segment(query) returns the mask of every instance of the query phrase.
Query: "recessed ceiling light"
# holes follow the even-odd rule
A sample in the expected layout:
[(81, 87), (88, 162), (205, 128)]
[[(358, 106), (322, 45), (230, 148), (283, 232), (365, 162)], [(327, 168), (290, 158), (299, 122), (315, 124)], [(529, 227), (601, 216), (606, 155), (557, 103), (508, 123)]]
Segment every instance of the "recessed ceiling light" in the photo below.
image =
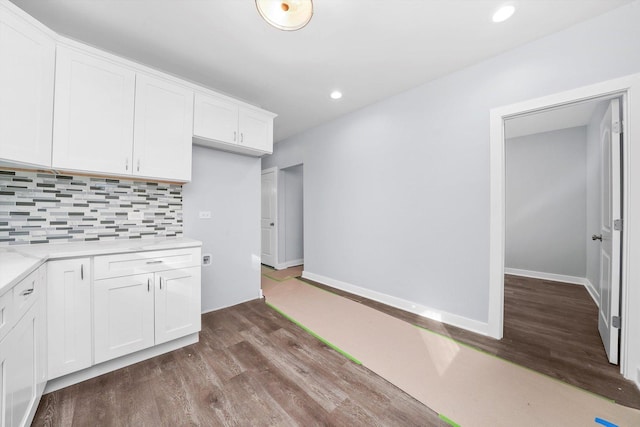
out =
[(340, 91), (336, 90), (332, 92), (331, 91), (330, 97), (335, 100), (342, 98), (342, 93)]
[(501, 7), (494, 13), (494, 14), (492, 18), (493, 22), (497, 23), (505, 21), (511, 17), (514, 13), (516, 8), (512, 5), (506, 5)]

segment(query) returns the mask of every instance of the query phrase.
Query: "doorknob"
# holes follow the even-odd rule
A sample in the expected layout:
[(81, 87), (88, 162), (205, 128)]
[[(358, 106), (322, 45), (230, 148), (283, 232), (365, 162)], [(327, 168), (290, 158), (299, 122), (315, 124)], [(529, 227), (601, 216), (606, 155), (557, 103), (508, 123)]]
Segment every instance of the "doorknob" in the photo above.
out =
[(271, 221), (270, 226), (274, 226), (274, 222), (272, 222)]
[(602, 234), (597, 235), (593, 234), (591, 238), (595, 241), (595, 240), (599, 240), (602, 241)]

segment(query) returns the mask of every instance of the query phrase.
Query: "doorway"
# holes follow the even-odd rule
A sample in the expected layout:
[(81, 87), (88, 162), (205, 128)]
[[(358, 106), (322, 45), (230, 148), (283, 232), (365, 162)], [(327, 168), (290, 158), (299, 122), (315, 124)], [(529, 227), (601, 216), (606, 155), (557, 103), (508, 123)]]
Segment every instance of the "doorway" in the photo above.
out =
[(276, 270), (282, 270), (303, 265), (304, 261), (304, 231), (303, 164), (299, 164), (279, 169), (275, 167), (262, 171), (262, 208), (261, 227), (262, 263)]
[[(640, 74), (597, 84), (549, 96), (491, 110), (490, 159), (491, 164), (490, 189), (490, 220), (489, 281), (490, 287), (488, 328), (490, 336), (499, 339), (503, 338), (504, 314), (505, 222), (505, 120), (516, 116), (569, 105), (609, 96), (617, 96), (622, 99), (625, 136), (622, 147), (623, 170), (622, 179), (622, 186), (624, 193), (622, 208), (622, 217), (629, 219), (630, 226), (635, 221), (632, 214), (640, 211), (637, 200), (631, 198), (629, 187), (640, 179), (629, 173), (629, 166), (640, 159), (632, 158), (628, 148), (632, 143), (631, 125), (639, 120), (640, 110), (631, 110), (629, 100), (632, 96), (632, 92), (640, 90)], [(637, 283), (632, 286), (636, 274), (640, 275), (640, 268), (629, 261), (630, 247), (640, 242), (640, 234), (626, 225), (621, 232), (622, 247), (621, 256), (622, 265), (621, 274), (621, 313), (620, 370), (626, 378), (640, 384), (640, 378), (636, 374), (636, 367), (640, 366), (640, 352), (637, 347), (640, 334), (639, 326), (633, 323), (640, 315), (637, 309), (640, 298), (636, 289)]]

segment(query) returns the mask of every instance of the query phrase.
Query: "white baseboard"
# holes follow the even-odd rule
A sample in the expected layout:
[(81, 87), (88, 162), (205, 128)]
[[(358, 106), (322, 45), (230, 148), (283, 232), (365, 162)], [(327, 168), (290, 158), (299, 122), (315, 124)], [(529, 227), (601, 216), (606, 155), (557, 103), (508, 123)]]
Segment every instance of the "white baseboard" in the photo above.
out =
[(581, 285), (585, 287), (591, 297), (597, 306), (599, 306), (599, 294), (591, 282), (587, 278), (583, 277), (572, 276), (541, 272), (526, 270), (509, 268), (505, 268), (505, 274), (507, 274), (544, 280), (556, 281), (571, 284)]
[(219, 306), (202, 309), (201, 314), (204, 314), (212, 312), (231, 307), (241, 304), (259, 299), (262, 299), (263, 295), (262, 294), (262, 290), (260, 287), (255, 297), (251, 298), (245, 299), (228, 304), (226, 304)]
[(590, 279), (585, 278), (585, 283), (584, 285), (589, 294), (593, 300), (597, 307), (599, 307), (599, 303), (600, 299), (599, 294), (596, 290), (595, 286), (588, 280)]
[(296, 259), (294, 260), (288, 261), (281, 263), (276, 264), (274, 267), (277, 270), (281, 270), (292, 267), (301, 265), (305, 264), (303, 259)]
[(194, 333), (181, 338), (127, 355), (95, 365), (86, 369), (57, 378), (48, 381), (44, 392), (49, 393), (69, 386), (107, 373), (157, 356), (198, 342), (199, 340), (199, 333)]
[(505, 268), (505, 274), (534, 278), (544, 280), (556, 281), (565, 283), (581, 285), (585, 286), (587, 278), (581, 277), (542, 272), (510, 268)]
[(488, 336), (489, 332), (488, 323), (485, 323), (429, 307), (400, 298), (361, 287), (334, 279), (313, 273), (304, 270), (301, 277), (338, 289), (370, 299), (430, 319), (465, 329), (477, 333)]

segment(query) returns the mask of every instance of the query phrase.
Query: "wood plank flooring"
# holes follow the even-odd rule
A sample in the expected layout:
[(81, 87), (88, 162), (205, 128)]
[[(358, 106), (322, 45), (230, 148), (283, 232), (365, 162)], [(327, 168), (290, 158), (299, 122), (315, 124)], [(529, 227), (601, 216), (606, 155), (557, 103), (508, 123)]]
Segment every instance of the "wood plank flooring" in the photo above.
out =
[(395, 317), (453, 338), (494, 355), (613, 400), (623, 405), (640, 409), (640, 392), (633, 382), (624, 379), (619, 371), (619, 366), (609, 364), (598, 333), (597, 320), (597, 308), (584, 287), (570, 284), (506, 275), (505, 284), (504, 338), (497, 340), (459, 328), (428, 319), (402, 310), (305, 279), (300, 279), (314, 285), (359, 302)]
[(352, 362), (308, 334), (265, 305), (263, 301), (258, 300), (203, 315), (203, 326), (199, 343), (136, 364), (43, 396), (32, 425), (39, 426), (181, 426), (192, 425), (215, 426), (319, 426), (323, 425), (342, 426), (448, 426), (436, 413), (369, 370)]

